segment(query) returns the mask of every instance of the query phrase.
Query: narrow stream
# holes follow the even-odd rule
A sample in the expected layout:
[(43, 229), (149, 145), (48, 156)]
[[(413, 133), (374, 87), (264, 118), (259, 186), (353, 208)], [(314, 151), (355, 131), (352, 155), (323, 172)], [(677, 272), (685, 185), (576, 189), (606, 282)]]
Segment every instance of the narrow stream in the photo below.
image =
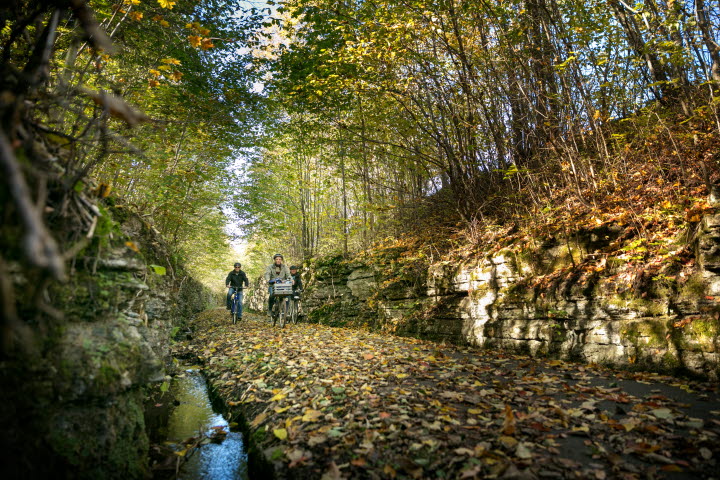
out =
[(198, 369), (186, 369), (184, 376), (178, 376), (173, 380), (171, 390), (178, 404), (169, 417), (167, 442), (179, 443), (190, 437), (197, 436), (200, 431), (209, 435), (214, 431), (213, 427), (222, 427), (229, 432), (222, 443), (211, 443), (204, 445), (192, 454), (181, 470), (178, 478), (184, 480), (247, 480), (247, 455), (245, 451), (241, 433), (230, 431), (230, 426), (223, 416), (213, 411), (205, 379)]

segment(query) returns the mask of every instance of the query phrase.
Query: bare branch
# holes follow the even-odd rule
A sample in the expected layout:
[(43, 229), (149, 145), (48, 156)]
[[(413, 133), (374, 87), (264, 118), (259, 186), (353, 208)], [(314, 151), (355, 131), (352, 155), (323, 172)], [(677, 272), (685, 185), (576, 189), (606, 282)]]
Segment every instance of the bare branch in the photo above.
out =
[(4, 132), (0, 132), (0, 163), (2, 167), (3, 179), (7, 186), (25, 228), (24, 248), (28, 261), (35, 266), (48, 270), (59, 280), (65, 280), (66, 276), (63, 258), (54, 239), (48, 232), (36, 207), (32, 202), (30, 192), (17, 162), (9, 141)]

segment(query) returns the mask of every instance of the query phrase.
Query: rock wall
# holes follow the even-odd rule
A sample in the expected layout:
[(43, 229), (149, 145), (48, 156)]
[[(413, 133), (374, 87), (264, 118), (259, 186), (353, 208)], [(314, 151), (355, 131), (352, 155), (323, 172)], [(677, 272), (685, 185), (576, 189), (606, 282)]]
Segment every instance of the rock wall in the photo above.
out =
[(505, 249), (482, 257), (464, 261), (428, 263), (421, 269), (391, 273), (399, 257), (374, 258), (371, 262), (343, 262), (339, 259), (326, 259), (307, 268), (305, 304), (309, 320), (337, 325), (357, 325), (447, 342), (472, 344), (482, 347), (499, 347), (532, 354), (661, 371), (684, 372), (711, 378), (720, 376), (720, 214), (705, 215), (698, 227), (689, 261), (669, 260), (663, 265), (650, 263), (638, 266), (638, 262), (604, 255), (611, 243), (625, 240), (626, 229), (617, 224), (578, 234), (571, 242), (550, 237), (532, 250)]
[(15, 459), (0, 468), (3, 478), (146, 478), (148, 474), (148, 442), (143, 413), (146, 386), (164, 380), (171, 336), (181, 325), (183, 319), (204, 308), (211, 296), (173, 261), (158, 234), (138, 217), (114, 208), (99, 208), (98, 230), (95, 238), (72, 262), (68, 283), (44, 283), (41, 288), (35, 288), (36, 278), (19, 262), (7, 262), (17, 292), (26, 292), (17, 299), (22, 321), (31, 328), (11, 352), (6, 350), (0, 365), (0, 379), (2, 383), (0, 423), (4, 432), (2, 446), (4, 457)]

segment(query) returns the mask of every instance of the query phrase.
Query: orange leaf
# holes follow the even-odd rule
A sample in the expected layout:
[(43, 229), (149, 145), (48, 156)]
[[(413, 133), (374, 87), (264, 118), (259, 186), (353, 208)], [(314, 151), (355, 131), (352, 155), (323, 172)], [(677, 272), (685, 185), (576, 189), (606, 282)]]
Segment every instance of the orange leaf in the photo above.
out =
[(512, 410), (510, 406), (506, 404), (505, 407), (505, 417), (502, 432), (505, 435), (513, 435), (516, 430), (516, 421)]

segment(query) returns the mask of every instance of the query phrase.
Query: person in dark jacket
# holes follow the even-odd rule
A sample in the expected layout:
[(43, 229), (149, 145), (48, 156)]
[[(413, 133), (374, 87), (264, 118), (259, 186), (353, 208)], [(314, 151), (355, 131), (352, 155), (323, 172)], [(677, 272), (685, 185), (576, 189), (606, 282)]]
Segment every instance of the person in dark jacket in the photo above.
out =
[(293, 292), (300, 291), (302, 290), (302, 281), (300, 273), (298, 271), (298, 267), (294, 266), (290, 266), (289, 270), (293, 280), (294, 281), (293, 286)]
[(227, 276), (225, 282), (228, 291), (226, 299), (226, 305), (227, 311), (231, 309), (232, 294), (238, 291), (238, 318), (242, 319), (242, 310), (243, 288), (249, 287), (249, 282), (246, 273), (241, 268), (241, 263), (234, 263), (234, 269)]

